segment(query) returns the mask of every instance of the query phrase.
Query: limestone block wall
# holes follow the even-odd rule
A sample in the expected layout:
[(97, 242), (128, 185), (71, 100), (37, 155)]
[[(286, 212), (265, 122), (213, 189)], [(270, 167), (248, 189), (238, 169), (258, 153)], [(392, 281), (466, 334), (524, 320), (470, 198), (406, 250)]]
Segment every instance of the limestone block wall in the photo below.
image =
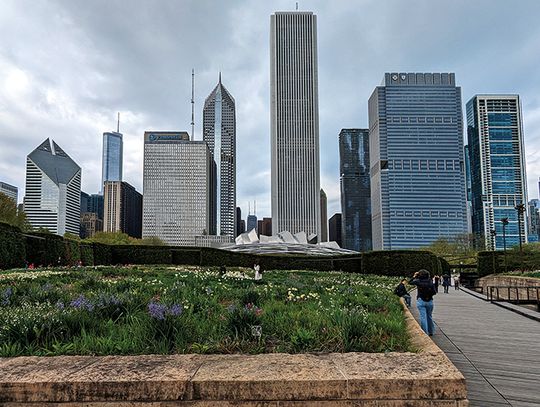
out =
[(351, 406), (376, 407), (461, 407), (468, 406), (465, 379), (439, 348), (424, 333), (406, 309), (408, 326), (418, 353), (397, 353), (375, 354), (364, 353), (324, 354), (200, 355), (96, 356), (32, 357), (0, 358), (0, 407), (37, 407), (54, 406), (71, 407), (83, 405), (87, 407), (185, 406), (198, 407), (304, 407)]
[(507, 290), (503, 288), (499, 289), (499, 297), (504, 300), (527, 299), (527, 291), (530, 300), (537, 300), (540, 293), (540, 279), (536, 278), (520, 277), (519, 275), (513, 276), (491, 275), (477, 279), (475, 283), (475, 287), (481, 287), (483, 294), (488, 295), (488, 287), (498, 286), (502, 287), (506, 286), (519, 287), (539, 287), (538, 291), (532, 289), (520, 288)]

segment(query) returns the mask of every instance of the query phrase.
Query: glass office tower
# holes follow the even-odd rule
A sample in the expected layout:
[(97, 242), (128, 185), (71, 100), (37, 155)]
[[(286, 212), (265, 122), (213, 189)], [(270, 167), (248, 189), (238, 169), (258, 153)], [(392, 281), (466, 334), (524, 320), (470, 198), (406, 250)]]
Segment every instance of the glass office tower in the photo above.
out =
[(426, 246), (441, 237), (449, 237), (467, 233), (462, 111), (461, 102), (461, 89), (455, 85), (455, 75), (451, 73), (386, 73), (383, 84), (375, 89), (369, 100), (370, 165), (373, 250), (407, 249)]
[(118, 132), (105, 132), (103, 135), (103, 145), (102, 168), (102, 181), (100, 190), (102, 190), (104, 181), (122, 181), (123, 150), (123, 135)]
[[(522, 243), (527, 242), (527, 223), (525, 215), (518, 223), (518, 212), (516, 206), (522, 204), (527, 205), (527, 191), (521, 110), (519, 95), (476, 95), (467, 104), (468, 139), (471, 170), (472, 224), (473, 232), (484, 239), (486, 248), (503, 249), (505, 241), (507, 247), (518, 245), (520, 234)], [(505, 227), (505, 236), (503, 236), (503, 218), (508, 218), (508, 223)], [(494, 237), (492, 229), (497, 233)]]
[(371, 222), (371, 200), (369, 162), (369, 129), (342, 129), (339, 135), (340, 167), (341, 206), (342, 218), (342, 248), (358, 251), (368, 251), (372, 249)]

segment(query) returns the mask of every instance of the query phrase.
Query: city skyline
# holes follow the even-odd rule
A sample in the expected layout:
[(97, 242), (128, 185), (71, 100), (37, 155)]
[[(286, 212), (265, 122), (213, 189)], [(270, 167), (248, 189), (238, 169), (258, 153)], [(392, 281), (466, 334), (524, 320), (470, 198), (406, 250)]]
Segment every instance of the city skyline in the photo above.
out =
[[(142, 192), (142, 139), (145, 128), (166, 130), (188, 129), (191, 116), (191, 68), (195, 68), (195, 139), (202, 140), (202, 104), (206, 91), (214, 86), (216, 72), (221, 71), (237, 103), (238, 139), (237, 204), (246, 212), (247, 201), (255, 199), (259, 202), (258, 217), (270, 216), (269, 51), (268, 36), (270, 15), (276, 11), (293, 11), (295, 3), (283, 1), (265, 5), (237, 2), (198, 4), (187, 2), (165, 3), (159, 8), (148, 2), (138, 2), (129, 10), (114, 1), (104, 14), (105, 5), (97, 3), (67, 2), (44, 6), (6, 1), (0, 7), (0, 33), (5, 40), (0, 48), (0, 69), (4, 82), (0, 98), (3, 107), (0, 128), (0, 171), (4, 181), (24, 189), (24, 157), (47, 136), (53, 136), (83, 169), (82, 189), (90, 194), (100, 191), (101, 135), (116, 124), (116, 111), (122, 112), (122, 131), (124, 135), (124, 179)], [(534, 73), (540, 35), (533, 18), (540, 5), (532, 1), (513, 5), (498, 1), (439, 3), (437, 7), (422, 7), (433, 2), (415, 1), (407, 5), (394, 1), (385, 4), (346, 2), (335, 5), (314, 1), (300, 4), (300, 10), (313, 11), (318, 17), (319, 88), (321, 154), (321, 186), (328, 194), (328, 217), (339, 211), (338, 132), (343, 127), (367, 127), (367, 99), (385, 72), (440, 71), (455, 72), (466, 102), (475, 94), (506, 93), (519, 94), (522, 101), (528, 181), (531, 199), (537, 197), (537, 182), (540, 170), (540, 80)], [(156, 65), (149, 61), (167, 58), (176, 62)], [(505, 59), (498, 58), (502, 46), (508, 51)], [(483, 31), (482, 41), (474, 37)], [(521, 21), (514, 26), (506, 21)], [(382, 25), (376, 15), (385, 19)], [(498, 64), (485, 64), (496, 59)]]

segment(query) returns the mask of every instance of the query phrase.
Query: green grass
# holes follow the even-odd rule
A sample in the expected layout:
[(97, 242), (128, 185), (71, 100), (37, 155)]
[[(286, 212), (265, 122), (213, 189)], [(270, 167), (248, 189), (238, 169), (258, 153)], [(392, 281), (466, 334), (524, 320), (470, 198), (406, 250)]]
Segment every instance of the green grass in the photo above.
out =
[[(268, 271), (261, 282), (254, 282), (252, 270), (236, 268), (221, 276), (217, 268), (145, 266), (38, 270), (33, 271), (17, 270), (0, 273), (0, 356), (41, 355), (110, 355), (189, 353), (244, 353), (365, 352), (410, 351), (411, 347), (401, 306), (397, 297), (392, 292), (397, 278), (331, 272), (281, 271)], [(262, 336), (253, 335), (258, 326)]]
[(515, 277), (523, 277), (536, 278), (540, 278), (540, 271), (536, 271), (532, 272), (526, 272), (522, 273), (518, 272), (508, 273), (501, 273), (504, 275)]

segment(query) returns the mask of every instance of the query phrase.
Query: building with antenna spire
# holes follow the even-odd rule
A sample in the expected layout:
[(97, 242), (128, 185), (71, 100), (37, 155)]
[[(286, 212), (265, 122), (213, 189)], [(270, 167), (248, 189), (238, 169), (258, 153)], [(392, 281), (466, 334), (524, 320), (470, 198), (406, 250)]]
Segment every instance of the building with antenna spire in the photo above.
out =
[(103, 191), (104, 182), (109, 181), (122, 181), (123, 151), (123, 135), (119, 132), (120, 113), (118, 113), (116, 132), (107, 132), (103, 133), (103, 144), (102, 167), (102, 181), (100, 187), (100, 191)]
[(222, 235), (235, 236), (236, 194), (236, 129), (235, 100), (222, 83), (220, 71), (218, 83), (204, 102), (203, 117), (203, 139), (207, 144), (211, 152), (216, 165), (216, 206), (217, 210), (216, 229), (216, 235)]

